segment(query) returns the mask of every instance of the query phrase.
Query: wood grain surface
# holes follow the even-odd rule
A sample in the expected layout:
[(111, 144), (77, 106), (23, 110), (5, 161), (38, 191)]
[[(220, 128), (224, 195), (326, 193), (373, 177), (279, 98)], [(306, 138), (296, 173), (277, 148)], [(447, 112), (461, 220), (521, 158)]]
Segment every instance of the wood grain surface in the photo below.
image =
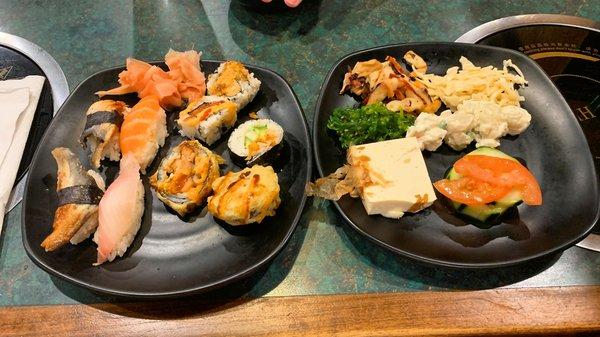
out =
[(320, 336), (340, 335), (344, 336), (425, 335), (468, 336), (549, 334), (554, 335), (600, 335), (600, 286), (531, 288), (491, 290), (466, 292), (428, 292), (289, 297), (272, 297), (216, 303), (199, 302), (190, 300), (112, 304), (8, 307), (0, 309), (0, 336), (63, 336), (94, 335), (101, 336), (192, 335), (231, 336), (235, 335), (258, 336)]

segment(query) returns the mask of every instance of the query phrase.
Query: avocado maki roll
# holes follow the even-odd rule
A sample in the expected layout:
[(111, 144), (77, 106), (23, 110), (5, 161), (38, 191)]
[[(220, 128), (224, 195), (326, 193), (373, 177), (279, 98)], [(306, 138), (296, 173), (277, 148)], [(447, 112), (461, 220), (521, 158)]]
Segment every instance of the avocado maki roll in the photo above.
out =
[(242, 124), (233, 131), (228, 141), (228, 146), (232, 155), (232, 160), (237, 163), (243, 165), (250, 166), (261, 163), (268, 163), (272, 162), (278, 157), (281, 150), (284, 132), (280, 125), (269, 119), (259, 119), (248, 121)]

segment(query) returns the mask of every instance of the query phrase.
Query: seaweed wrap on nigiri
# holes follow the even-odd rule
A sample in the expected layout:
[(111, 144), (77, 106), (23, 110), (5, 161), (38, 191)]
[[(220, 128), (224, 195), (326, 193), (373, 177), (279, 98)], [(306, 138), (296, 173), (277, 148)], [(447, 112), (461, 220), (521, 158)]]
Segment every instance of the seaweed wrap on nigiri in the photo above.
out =
[(213, 216), (226, 222), (231, 225), (244, 225), (252, 223), (260, 223), (265, 217), (275, 215), (275, 211), (279, 205), (281, 201), (279, 196), (280, 188), (278, 181), (278, 177), (271, 166), (265, 166), (255, 165), (250, 168), (246, 168), (238, 173), (230, 172), (214, 181), (212, 185), (214, 194), (208, 198), (208, 210)]
[(88, 109), (86, 113), (86, 121), (84, 130), (81, 136), (81, 140), (84, 147), (89, 147), (91, 152), (91, 163), (94, 168), (99, 168), (101, 160), (106, 158), (112, 161), (118, 161), (120, 157), (119, 135), (124, 113), (127, 109), (127, 105), (123, 102), (110, 100), (102, 100), (92, 104)]
[(281, 126), (275, 122), (269, 119), (256, 119), (247, 121), (238, 126), (232, 133), (228, 141), (228, 146), (232, 155), (231, 157), (234, 162), (248, 166), (272, 162), (278, 157), (282, 147), (283, 136), (284, 132)]
[(140, 176), (140, 167), (134, 156), (130, 154), (121, 159), (118, 177), (110, 184), (99, 203), (98, 217), (99, 223), (93, 239), (97, 246), (97, 261), (95, 265), (101, 264), (107, 261), (112, 261), (118, 256), (122, 257), (133, 241), (140, 227), (144, 208), (144, 188)]
[(160, 200), (179, 214), (183, 216), (192, 211), (205, 202), (212, 189), (211, 185), (220, 175), (219, 165), (224, 162), (222, 158), (202, 145), (195, 139), (182, 142), (174, 148), (162, 159), (156, 172), (150, 178), (150, 182)]
[(52, 150), (52, 154), (58, 166), (57, 179), (58, 208), (56, 209), (51, 233), (44, 239), (41, 245), (46, 251), (52, 251), (68, 243), (77, 244), (89, 237), (98, 226), (98, 204), (104, 192), (105, 185), (101, 176), (93, 170), (86, 171), (76, 155), (69, 148), (60, 147)]
[(180, 129), (180, 134), (191, 139), (198, 139), (207, 144), (210, 145), (217, 141), (225, 132), (235, 125), (237, 119), (238, 105), (225, 98), (212, 96), (205, 96), (200, 100), (189, 103), (186, 109), (180, 112), (177, 122)]
[(208, 76), (207, 85), (207, 91), (208, 95), (219, 96), (224, 97), (237, 104), (240, 110), (253, 100), (260, 88), (261, 82), (255, 78), (253, 73), (249, 72), (242, 63), (235, 61), (226, 61), (219, 66), (215, 73)]

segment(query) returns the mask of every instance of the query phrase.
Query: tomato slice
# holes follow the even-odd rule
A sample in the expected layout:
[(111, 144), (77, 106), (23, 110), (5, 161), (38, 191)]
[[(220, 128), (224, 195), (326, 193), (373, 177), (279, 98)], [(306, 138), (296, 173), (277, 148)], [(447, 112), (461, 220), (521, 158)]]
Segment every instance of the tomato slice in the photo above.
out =
[(481, 155), (466, 155), (454, 164), (454, 168), (457, 173), (464, 177), (469, 177), (479, 181), (495, 185), (518, 189), (524, 202), (529, 205), (542, 205), (542, 199), (541, 189), (536, 179), (528, 169), (518, 162), (510, 159)]
[(461, 178), (454, 180), (443, 179), (434, 183), (434, 187), (442, 194), (451, 200), (468, 205), (483, 205), (498, 200), (510, 192), (511, 188), (507, 186), (496, 185), (485, 182), (469, 177), (461, 177)]

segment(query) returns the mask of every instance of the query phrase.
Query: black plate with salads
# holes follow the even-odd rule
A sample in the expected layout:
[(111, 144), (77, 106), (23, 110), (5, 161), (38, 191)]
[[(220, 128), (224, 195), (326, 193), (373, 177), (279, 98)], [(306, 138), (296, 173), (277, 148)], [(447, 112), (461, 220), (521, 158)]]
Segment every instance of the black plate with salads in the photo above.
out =
[[(351, 112), (341, 113), (339, 108), (365, 110), (365, 96), (340, 93), (345, 75), (356, 63), (376, 59), (382, 63), (389, 55), (402, 62), (402, 66), (410, 72), (411, 66), (402, 56), (412, 50), (426, 62), (427, 74), (445, 75), (448, 68), (460, 66), (459, 61), (462, 55), (478, 67), (493, 66), (502, 70), (504, 60), (510, 60), (519, 68), (528, 84), (518, 86), (518, 92), (525, 98), (520, 104), (531, 116), (530, 125), (518, 135), (508, 135), (501, 138), (498, 150), (508, 155), (531, 173), (540, 185), (544, 203), (538, 206), (526, 205), (517, 198), (503, 215), (494, 221), (477, 221), (458, 212), (449, 204), (449, 200), (436, 189), (437, 200), (429, 207), (415, 213), (405, 213), (401, 218), (391, 218), (380, 215), (368, 215), (360, 198), (353, 198), (347, 195), (335, 202), (335, 206), (350, 226), (369, 239), (389, 250), (427, 263), (460, 268), (488, 268), (517, 264), (566, 249), (580, 240), (591, 230), (599, 215), (599, 196), (594, 164), (586, 139), (568, 105), (548, 76), (535, 62), (519, 52), (496, 47), (456, 43), (416, 43), (384, 46), (361, 51), (345, 56), (335, 64), (325, 79), (317, 103), (314, 124), (313, 141), (318, 172), (323, 177), (331, 174), (347, 162), (346, 142), (353, 139), (358, 144), (400, 137), (389, 131), (377, 131), (376, 122), (363, 133), (345, 138), (339, 135), (340, 116), (353, 119)], [(454, 163), (477, 148), (472, 143), (463, 149), (456, 150), (445, 144), (433, 151), (422, 151), (429, 178), (432, 183), (447, 178)], [(366, 79), (354, 76), (349, 80), (364, 89)], [(414, 123), (414, 118), (388, 117), (398, 119), (395, 124)], [(497, 152), (482, 146), (472, 154)], [(370, 113), (353, 125), (368, 124)], [(443, 103), (435, 112), (438, 116), (447, 107)], [(387, 109), (381, 105), (376, 109)]]

